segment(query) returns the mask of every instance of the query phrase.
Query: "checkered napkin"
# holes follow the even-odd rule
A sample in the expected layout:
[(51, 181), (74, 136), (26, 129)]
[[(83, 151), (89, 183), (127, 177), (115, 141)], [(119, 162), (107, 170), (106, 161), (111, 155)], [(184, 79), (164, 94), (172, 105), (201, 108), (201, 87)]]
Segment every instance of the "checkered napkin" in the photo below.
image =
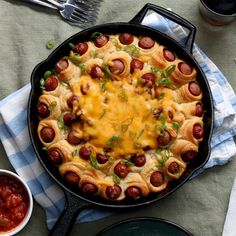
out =
[[(30, 142), (27, 125), (27, 103), (31, 85), (27, 85), (7, 97), (0, 102), (0, 138), (4, 147), (10, 162), (17, 172), (27, 183), (30, 188), (35, 200), (46, 210), (47, 224), (49, 229), (52, 227), (63, 209), (65, 200), (63, 192), (53, 181), (44, 170), (35, 155)], [(195, 45), (193, 54), (207, 77), (211, 88), (214, 100), (214, 108), (215, 116), (213, 137), (211, 143), (212, 150), (210, 158), (204, 168), (208, 168), (217, 165), (221, 165), (226, 163), (236, 153), (236, 149), (233, 137), (236, 133), (236, 97), (231, 87), (224, 76), (203, 52)], [(156, 14), (151, 14), (145, 18), (143, 24), (157, 29), (171, 36), (182, 43), (187, 35), (181, 27), (163, 18)], [(94, 208), (83, 211), (79, 216), (76, 222), (86, 222), (95, 220), (109, 215), (113, 211), (104, 210), (99, 210)]]

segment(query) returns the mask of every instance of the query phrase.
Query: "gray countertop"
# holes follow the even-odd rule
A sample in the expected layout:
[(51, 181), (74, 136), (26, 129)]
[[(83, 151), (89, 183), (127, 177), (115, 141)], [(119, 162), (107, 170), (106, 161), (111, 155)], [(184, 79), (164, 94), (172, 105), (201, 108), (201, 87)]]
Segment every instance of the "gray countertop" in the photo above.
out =
[[(236, 161), (234, 157), (227, 165), (212, 168), (206, 171), (187, 183), (173, 194), (164, 199), (153, 204), (139, 208), (124, 211), (95, 222), (85, 223), (74, 226), (71, 235), (92, 236), (112, 223), (132, 217), (141, 216), (149, 216), (167, 219), (181, 225), (192, 232), (195, 236), (213, 236), (221, 235), (227, 210), (230, 193), (234, 179), (236, 175)], [(56, 12), (24, 3), (19, 0), (2, 0), (0, 3), (0, 53), (1, 60), (0, 73), (0, 99), (1, 99), (29, 82), (31, 72), (35, 65), (48, 56), (50, 52), (45, 46), (46, 42), (50, 39), (55, 39), (57, 44), (61, 43), (68, 37), (81, 30), (64, 22)], [(215, 63), (227, 78), (234, 89), (236, 86), (236, 64), (234, 60), (236, 56), (236, 21), (227, 26), (221, 27), (211, 26), (204, 22), (199, 13), (198, 5), (199, 1), (177, 0), (173, 1), (163, 0), (150, 1), (150, 2), (164, 7), (169, 7), (175, 12), (188, 20), (197, 27), (196, 43)], [(109, 22), (129, 21), (148, 1), (122, 0), (123, 1), (106, 0), (102, 2), (97, 24)], [(35, 203), (32, 217), (26, 228), (17, 235), (47, 235), (48, 231), (46, 225), (45, 219), (45, 214), (42, 208)], [(12, 169), (1, 143), (0, 145), (0, 168)]]

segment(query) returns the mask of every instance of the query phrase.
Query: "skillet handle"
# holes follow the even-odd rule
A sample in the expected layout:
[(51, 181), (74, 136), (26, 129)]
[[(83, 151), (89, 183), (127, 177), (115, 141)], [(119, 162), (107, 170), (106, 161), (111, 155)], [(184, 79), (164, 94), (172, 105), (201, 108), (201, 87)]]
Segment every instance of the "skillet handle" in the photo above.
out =
[(153, 10), (155, 12), (184, 27), (188, 29), (189, 31), (188, 35), (186, 39), (185, 44), (184, 46), (187, 51), (192, 54), (192, 50), (195, 36), (196, 32), (196, 27), (188, 21), (175, 13), (168, 10), (159, 6), (153, 4), (147, 3), (137, 14), (133, 19), (131, 19), (130, 23), (138, 24), (142, 23), (143, 20), (149, 10)]
[(71, 230), (72, 230), (73, 226), (78, 215), (83, 209), (88, 208), (92, 206), (92, 204), (85, 201), (81, 201), (78, 197), (72, 194), (67, 191), (64, 191), (65, 193), (66, 200), (64, 209), (62, 213), (59, 217), (53, 228), (49, 231), (49, 236), (64, 236), (69, 235)]

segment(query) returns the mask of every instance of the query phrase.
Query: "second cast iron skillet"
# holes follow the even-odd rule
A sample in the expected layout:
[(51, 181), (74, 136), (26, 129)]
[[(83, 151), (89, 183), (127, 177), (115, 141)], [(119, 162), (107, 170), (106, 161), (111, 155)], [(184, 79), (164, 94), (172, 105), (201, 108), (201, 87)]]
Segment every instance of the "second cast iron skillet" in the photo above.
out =
[[(204, 166), (208, 159), (210, 154), (210, 142), (213, 125), (213, 103), (209, 85), (204, 74), (195, 60), (192, 55), (192, 50), (196, 28), (190, 23), (176, 14), (158, 6), (151, 4), (146, 4), (136, 16), (129, 23), (111, 23), (95, 26), (77, 33), (65, 41), (52, 52), (47, 59), (38, 64), (33, 71), (31, 77), (31, 83), (32, 87), (29, 99), (28, 108), (28, 123), (31, 141), (37, 157), (49, 175), (53, 178), (55, 182), (59, 184), (65, 192), (66, 200), (65, 208), (54, 227), (50, 232), (50, 235), (58, 236), (63, 235), (68, 235), (73, 225), (78, 214), (82, 209), (95, 206), (120, 209), (137, 207), (153, 203), (171, 194), (179, 188), (199, 169)], [(176, 53), (178, 57), (187, 62), (197, 69), (197, 80), (202, 90), (203, 96), (203, 103), (205, 111), (204, 116), (204, 134), (203, 141), (200, 143), (198, 156), (187, 166), (186, 170), (179, 180), (171, 182), (165, 190), (159, 193), (152, 193), (146, 197), (135, 201), (125, 200), (117, 202), (106, 200), (99, 197), (89, 197), (84, 194), (78, 189), (71, 188), (68, 184), (64, 182), (59, 173), (57, 168), (51, 164), (47, 157), (46, 152), (42, 150), (42, 146), (38, 138), (37, 131), (37, 126), (39, 121), (37, 115), (37, 105), (38, 99), (41, 93), (39, 82), (46, 70), (51, 70), (62, 57), (68, 54), (71, 49), (68, 43), (77, 43), (81, 41), (88, 41), (93, 32), (100, 32), (104, 34), (118, 34), (124, 32), (128, 32), (134, 35), (139, 36), (143, 35), (151, 37), (159, 43), (165, 46)], [(186, 41), (183, 46), (173, 39), (159, 31), (146, 26), (140, 25), (143, 19), (149, 11), (153, 11), (162, 15), (186, 28), (189, 32)]]

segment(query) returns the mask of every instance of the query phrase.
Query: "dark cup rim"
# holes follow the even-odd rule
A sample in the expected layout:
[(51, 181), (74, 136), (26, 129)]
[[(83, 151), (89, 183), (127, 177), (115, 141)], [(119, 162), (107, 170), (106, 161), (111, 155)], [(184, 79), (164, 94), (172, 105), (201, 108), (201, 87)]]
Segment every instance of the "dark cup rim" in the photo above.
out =
[(205, 6), (204, 7), (212, 13), (218, 16), (223, 17), (236, 17), (236, 13), (230, 14), (222, 14), (215, 11), (211, 9), (205, 4), (203, 0), (200, 0), (201, 4)]

